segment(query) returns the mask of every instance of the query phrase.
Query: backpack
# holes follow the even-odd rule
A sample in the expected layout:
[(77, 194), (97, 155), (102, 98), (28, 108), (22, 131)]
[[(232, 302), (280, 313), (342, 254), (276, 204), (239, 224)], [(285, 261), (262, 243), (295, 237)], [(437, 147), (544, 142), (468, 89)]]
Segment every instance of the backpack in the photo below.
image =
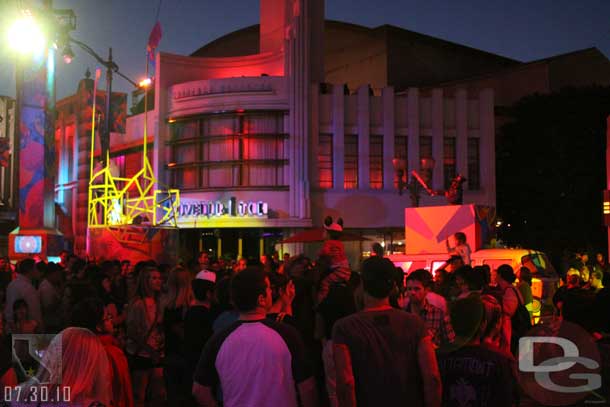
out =
[(525, 335), (532, 327), (531, 318), (529, 312), (525, 306), (522, 302), (516, 288), (511, 286), (510, 288), (514, 291), (518, 301), (518, 305), (516, 310), (511, 319), (512, 330), (511, 331), (511, 353), (516, 354), (519, 339)]

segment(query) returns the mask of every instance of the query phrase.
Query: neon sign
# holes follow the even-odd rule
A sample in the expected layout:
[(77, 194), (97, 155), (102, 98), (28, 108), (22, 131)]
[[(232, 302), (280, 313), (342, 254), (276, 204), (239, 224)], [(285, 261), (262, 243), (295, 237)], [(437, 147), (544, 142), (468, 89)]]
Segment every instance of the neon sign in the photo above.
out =
[(266, 217), (268, 214), (268, 203), (261, 201), (238, 201), (235, 197), (231, 197), (228, 201), (212, 201), (182, 202), (177, 209), (178, 217), (219, 217), (223, 216), (240, 217)]

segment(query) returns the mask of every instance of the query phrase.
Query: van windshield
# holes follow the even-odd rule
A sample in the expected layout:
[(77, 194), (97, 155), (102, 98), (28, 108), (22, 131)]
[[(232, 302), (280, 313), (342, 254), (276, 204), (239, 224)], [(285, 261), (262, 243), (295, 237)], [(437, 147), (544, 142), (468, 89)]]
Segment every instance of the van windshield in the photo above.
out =
[(556, 277), (557, 275), (556, 271), (544, 253), (531, 253), (526, 255), (521, 258), (521, 262), (523, 266), (528, 268), (533, 275), (540, 277)]

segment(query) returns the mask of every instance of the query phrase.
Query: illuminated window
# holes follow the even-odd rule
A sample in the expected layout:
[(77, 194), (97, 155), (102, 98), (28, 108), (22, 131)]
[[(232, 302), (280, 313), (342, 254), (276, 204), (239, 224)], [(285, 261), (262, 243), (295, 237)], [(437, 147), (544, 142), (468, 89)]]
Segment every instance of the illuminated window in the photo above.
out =
[[(199, 126), (199, 121), (190, 121), (188, 122), (182, 122), (178, 123), (173, 126), (174, 133), (173, 134), (174, 140), (177, 142), (174, 146), (173, 153), (174, 157), (173, 162), (190, 163), (197, 161), (198, 159), (196, 146), (198, 142)], [(193, 166), (182, 168), (176, 172), (175, 184), (181, 188), (188, 189), (198, 187), (197, 172), (197, 168)]]
[(172, 123), (172, 128), (170, 169), (174, 175), (174, 186), (183, 189), (250, 188), (254, 187), (287, 188), (287, 184), (284, 178), (285, 168), (288, 163), (286, 156), (286, 146), (287, 136), (284, 132), (284, 112), (272, 111), (270, 112), (244, 112), (225, 114), (204, 115), (197, 119)]
[[(408, 136), (402, 135), (395, 135), (394, 144), (394, 158), (402, 159), (405, 160), (406, 168), (408, 172)], [(398, 190), (398, 178), (396, 173), (394, 176), (394, 187)]]
[(375, 189), (383, 189), (383, 136), (377, 135), (371, 135), (370, 138), (369, 157), (370, 165), (370, 188)]
[(467, 181), (469, 190), (480, 190), (480, 142), (479, 138), (473, 138), (468, 138), (467, 155), (467, 162), (468, 170)]
[(444, 187), (446, 189), (448, 189), (451, 183), (451, 180), (457, 176), (456, 159), (456, 137), (444, 137), (443, 154), (443, 165)]
[(344, 135), (344, 149), (345, 153), (344, 160), (344, 189), (357, 189), (358, 185), (358, 135)]
[(319, 139), (317, 163), (318, 167), (318, 184), (320, 188), (333, 188), (333, 155), (332, 134), (320, 134)]

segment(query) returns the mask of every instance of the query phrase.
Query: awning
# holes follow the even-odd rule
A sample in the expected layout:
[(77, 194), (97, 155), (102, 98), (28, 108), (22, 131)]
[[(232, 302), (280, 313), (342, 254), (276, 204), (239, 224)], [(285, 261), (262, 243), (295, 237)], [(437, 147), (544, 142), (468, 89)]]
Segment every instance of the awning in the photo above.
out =
[[(312, 229), (309, 229), (298, 233), (280, 242), (281, 243), (305, 243), (320, 242), (326, 240), (327, 236), (324, 228), (316, 228)], [(339, 240), (344, 241), (368, 241), (371, 240), (357, 234), (344, 231), (341, 236)]]

